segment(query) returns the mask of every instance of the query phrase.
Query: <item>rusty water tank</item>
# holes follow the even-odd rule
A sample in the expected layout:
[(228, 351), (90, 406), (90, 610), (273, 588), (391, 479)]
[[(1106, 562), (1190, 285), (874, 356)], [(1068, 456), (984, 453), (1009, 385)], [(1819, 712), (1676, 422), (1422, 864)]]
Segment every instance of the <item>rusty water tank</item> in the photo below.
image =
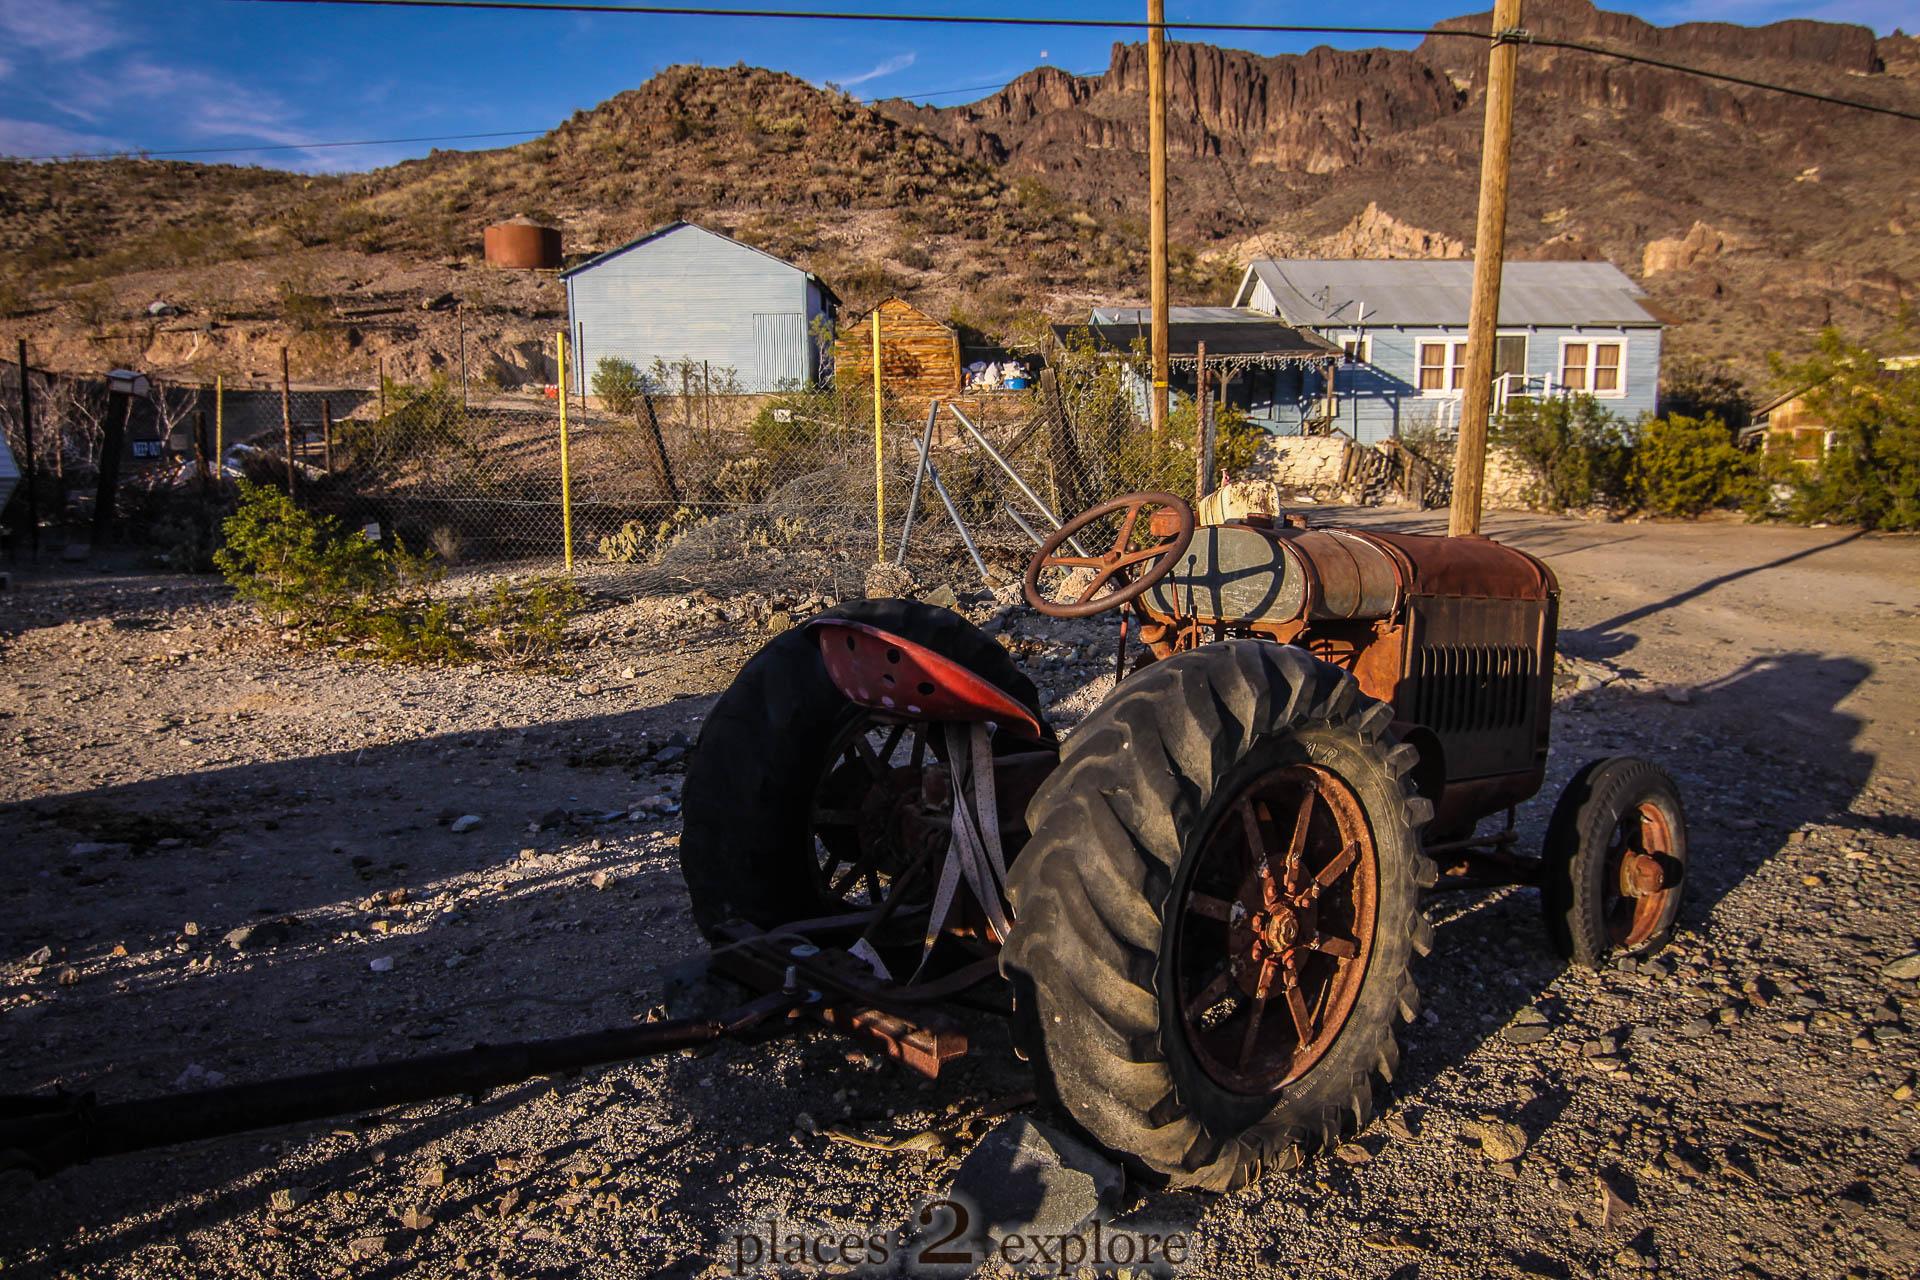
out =
[(484, 259), (490, 265), (511, 269), (557, 269), (561, 264), (562, 245), (560, 231), (556, 228), (543, 225), (523, 216), (486, 227), (484, 234)]

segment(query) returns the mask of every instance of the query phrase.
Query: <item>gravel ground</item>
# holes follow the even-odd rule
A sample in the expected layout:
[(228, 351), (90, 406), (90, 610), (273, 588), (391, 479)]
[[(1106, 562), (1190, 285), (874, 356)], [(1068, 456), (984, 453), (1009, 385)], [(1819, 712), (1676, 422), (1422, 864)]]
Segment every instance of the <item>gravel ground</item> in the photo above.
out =
[[(1379, 1120), (1333, 1155), (1223, 1198), (1129, 1191), (1121, 1221), (1190, 1233), (1197, 1275), (1910, 1277), (1920, 1273), (1920, 1018), (1916, 787), (1920, 780), (1920, 542), (1820, 530), (1501, 519), (1490, 530), (1545, 557), (1562, 577), (1565, 665), (1549, 791), (1522, 818), (1530, 845), (1561, 782), (1586, 758), (1625, 751), (1652, 755), (1680, 780), (1695, 840), (1693, 892), (1674, 945), (1639, 967), (1563, 973), (1545, 950), (1536, 894), (1521, 889), (1440, 897), (1438, 947), (1419, 972), (1426, 1004)], [(0, 886), (0, 1090), (92, 1089), (108, 1100), (625, 1023), (717, 999), (682, 959), (699, 949), (675, 866), (681, 767), (702, 715), (779, 613), (802, 617), (822, 601), (737, 595), (605, 602), (580, 623), (571, 673), (384, 669), (288, 650), (202, 580), (31, 575), (0, 598), (0, 825), (11, 851)], [(428, 1104), (101, 1161), (46, 1180), (0, 1180), (0, 1268), (8, 1274), (187, 1276), (489, 1274), (508, 1276), (730, 1274), (734, 1232), (770, 1218), (866, 1233), (899, 1225), (946, 1188), (974, 1140), (1032, 1086), (998, 1025), (975, 1020), (976, 1057), (930, 1084), (825, 1035), (705, 1049)], [(1111, 630), (1008, 614), (973, 603), (1042, 684), (1064, 729), (1110, 688)], [(1360, 521), (1433, 529), (1433, 517), (1374, 511)]]

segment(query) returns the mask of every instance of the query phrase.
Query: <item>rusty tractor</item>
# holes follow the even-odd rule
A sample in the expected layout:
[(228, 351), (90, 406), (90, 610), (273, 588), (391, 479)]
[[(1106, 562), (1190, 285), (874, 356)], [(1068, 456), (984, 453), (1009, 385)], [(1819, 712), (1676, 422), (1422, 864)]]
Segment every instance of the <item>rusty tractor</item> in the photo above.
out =
[(1673, 929), (1688, 868), (1685, 817), (1672, 780), (1647, 761), (1612, 757), (1581, 768), (1557, 801), (1539, 857), (1520, 854), (1513, 810), (1544, 784), (1558, 587), (1540, 560), (1492, 541), (1325, 528), (1252, 516), (1202, 528), (1179, 497), (1136, 492), (1087, 510), (1045, 540), (1024, 575), (1027, 604), (1053, 618), (1120, 613), (1114, 691), (1061, 743), (1008, 651), (955, 612), (908, 600), (861, 600), (773, 638), (747, 665), (704, 722), (685, 783), (681, 864), (695, 920), (713, 944), (707, 964), (752, 991), (730, 1012), (117, 1102), (64, 1092), (0, 1098), (0, 1166), (47, 1174), (77, 1161), (489, 1087), (714, 1041), (764, 1036), (804, 1022), (837, 1030), (929, 1077), (970, 1047), (956, 1003), (1007, 1015), (1044, 1091), (1095, 1141), (1164, 1184), (1223, 1190), (1300, 1159), (1365, 1121), (1399, 1057), (1394, 1025), (1418, 1012), (1412, 961), (1432, 945), (1421, 892), (1447, 886), (1538, 884), (1554, 947), (1579, 964), (1659, 948)]
[(1112, 694), (1061, 744), (1043, 717), (1036, 689), (1001, 646), (950, 611), (904, 600), (867, 600), (827, 612), (763, 648), (708, 717), (686, 787), (682, 865), (697, 921), (722, 943), (833, 912), (848, 920), (833, 943), (897, 995), (930, 986), (945, 993), (991, 972), (1007, 979), (1018, 1041), (1063, 1111), (1105, 1148), (1168, 1184), (1225, 1190), (1328, 1145), (1371, 1114), (1375, 1079), (1390, 1078), (1399, 1059), (1394, 1024), (1418, 1013), (1412, 960), (1432, 945), (1420, 895), (1442, 886), (1538, 884), (1553, 946), (1578, 963), (1660, 947), (1678, 913), (1688, 860), (1683, 805), (1658, 766), (1627, 757), (1589, 763), (1558, 798), (1540, 857), (1521, 855), (1513, 809), (1541, 790), (1548, 748), (1558, 583), (1539, 559), (1490, 540), (1371, 532), (1253, 516), (1199, 529), (1189, 505), (1168, 493), (1132, 493), (1089, 509), (1047, 538), (1026, 569), (1024, 598), (1038, 613), (1067, 619), (1119, 612), (1118, 680)]

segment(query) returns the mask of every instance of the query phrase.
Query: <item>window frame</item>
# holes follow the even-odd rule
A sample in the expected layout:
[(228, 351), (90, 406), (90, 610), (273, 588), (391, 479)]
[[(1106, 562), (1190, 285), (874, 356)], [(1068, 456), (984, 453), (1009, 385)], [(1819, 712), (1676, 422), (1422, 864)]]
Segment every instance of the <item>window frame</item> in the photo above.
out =
[(1367, 365), (1372, 365), (1373, 334), (1361, 331), (1353, 331), (1341, 334), (1334, 340), (1342, 347), (1345, 357), (1343, 363)]
[[(1415, 335), (1414, 342), (1414, 383), (1417, 393), (1424, 397), (1436, 398), (1445, 397), (1456, 398), (1461, 395), (1464, 383), (1465, 349), (1469, 339), (1445, 333)], [(1429, 367), (1424, 361), (1424, 347), (1439, 346), (1443, 349), (1443, 363), (1437, 366), (1443, 373), (1441, 388), (1425, 388), (1420, 385), (1422, 372)]]
[[(1625, 334), (1611, 334), (1603, 336), (1577, 335), (1561, 336), (1559, 344), (1559, 356), (1555, 374), (1556, 382), (1563, 393), (1582, 394), (1598, 399), (1623, 399), (1627, 396), (1628, 342)], [(1612, 347), (1618, 349), (1618, 360), (1614, 368), (1616, 372), (1616, 386), (1611, 390), (1604, 391), (1593, 389), (1593, 372), (1600, 367), (1597, 361), (1597, 349), (1601, 347)], [(1581, 368), (1586, 386), (1575, 388), (1567, 383), (1567, 348), (1572, 345), (1584, 345), (1587, 349), (1587, 357)]]

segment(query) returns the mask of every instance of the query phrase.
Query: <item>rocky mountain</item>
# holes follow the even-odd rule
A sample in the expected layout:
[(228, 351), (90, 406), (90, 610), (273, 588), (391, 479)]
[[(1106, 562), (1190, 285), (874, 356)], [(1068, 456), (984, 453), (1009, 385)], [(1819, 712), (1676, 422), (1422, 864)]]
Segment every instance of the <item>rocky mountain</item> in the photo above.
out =
[[(1866, 332), (1889, 325), (1920, 284), (1920, 125), (1581, 53), (1534, 46), (1521, 51), (1508, 251), (1523, 258), (1608, 258), (1644, 282), (1673, 323), (1673, 349), (1726, 362), (1752, 380), (1764, 375), (1766, 350), (1799, 348), (1827, 322)], [(1409, 50), (1327, 50), (1271, 58), (1203, 45), (1173, 44), (1168, 58), (1173, 232), (1240, 261), (1255, 255), (1462, 256), (1472, 250), (1486, 42), (1438, 35)], [(1145, 47), (1116, 45), (1106, 74), (1090, 78), (1038, 69), (977, 104), (943, 109), (893, 105), (896, 116), (929, 128), (961, 151), (1084, 200), (1098, 215), (1145, 217)], [(1920, 110), (1920, 39), (1831, 23), (1793, 20), (1756, 28), (1705, 22), (1663, 28), (1577, 0), (1529, 0), (1524, 20), (1535, 37), (1588, 43), (1830, 94)], [(1487, 29), (1488, 13), (1441, 22), (1441, 29)]]
[[(574, 258), (616, 245), (669, 218), (689, 217), (807, 265), (858, 307), (894, 291), (976, 328), (1001, 331), (1145, 296), (1145, 48), (1121, 43), (1099, 77), (1040, 68), (970, 106), (866, 105), (775, 72), (677, 66), (528, 143), (492, 151), (439, 153), (381, 171), (335, 178), (141, 160), (0, 165), (0, 309), (31, 328), (40, 357), (62, 368), (128, 363), (184, 374), (272, 370), (290, 333), (300, 367), (318, 378), (373, 367), (418, 376), (455, 358), (455, 320), (418, 304), (450, 293), (464, 302), (472, 365), (504, 384), (541, 376), (542, 345), (561, 311), (552, 279), (480, 268), (479, 233), (488, 222), (523, 213), (559, 223)], [(1519, 257), (1608, 258), (1643, 280), (1672, 324), (1671, 349), (1724, 361), (1750, 381), (1762, 378), (1768, 350), (1800, 350), (1823, 323), (1868, 333), (1891, 324), (1920, 281), (1920, 125), (1537, 44), (1522, 50), (1509, 247)], [(1441, 34), (1410, 50), (1330, 50), (1274, 57), (1177, 42), (1168, 59), (1176, 298), (1222, 302), (1250, 256), (1464, 256), (1472, 247), (1486, 43)], [(1920, 39), (1823, 22), (1658, 27), (1575, 0), (1529, 0), (1525, 20), (1536, 38), (1580, 41), (1848, 97), (1920, 109)], [(1485, 14), (1442, 22), (1441, 29), (1485, 29)], [(185, 314), (148, 317), (156, 298)]]

